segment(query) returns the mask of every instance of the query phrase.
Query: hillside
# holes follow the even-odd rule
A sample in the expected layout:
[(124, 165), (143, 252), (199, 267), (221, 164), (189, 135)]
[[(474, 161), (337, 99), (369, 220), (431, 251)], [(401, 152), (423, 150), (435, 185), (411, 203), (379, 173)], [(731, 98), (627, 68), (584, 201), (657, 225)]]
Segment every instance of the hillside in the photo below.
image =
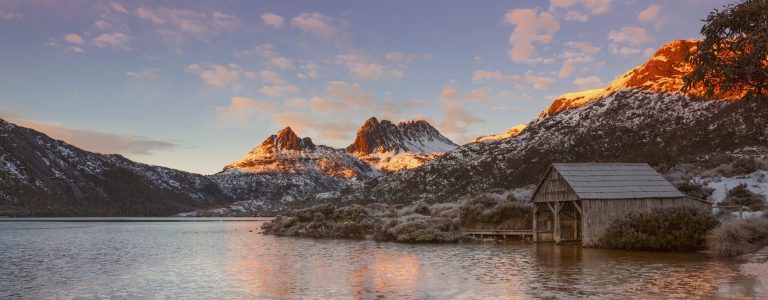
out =
[(205, 176), (133, 162), (119, 155), (105, 155), (88, 152), (49, 137), (45, 134), (0, 120), (0, 207), (0, 215), (32, 216), (164, 216), (179, 212), (231, 202), (231, 198), (213, 181)]
[(626, 162), (647, 162), (662, 170), (679, 163), (692, 162), (706, 163), (711, 158), (724, 155), (745, 155), (768, 152), (768, 101), (752, 100), (738, 100), (737, 96), (712, 99), (704, 99), (693, 94), (683, 95), (679, 91), (685, 63), (680, 53), (690, 51), (691, 41), (675, 41), (664, 46), (645, 64), (619, 77), (605, 89), (580, 93), (561, 96), (519, 135), (507, 138), (465, 145), (422, 167), (393, 174), (370, 184), (368, 188), (358, 191), (356, 197), (370, 201), (406, 203), (421, 199), (436, 201), (452, 200), (464, 195), (496, 188), (508, 189), (535, 183), (551, 162), (621, 161)]

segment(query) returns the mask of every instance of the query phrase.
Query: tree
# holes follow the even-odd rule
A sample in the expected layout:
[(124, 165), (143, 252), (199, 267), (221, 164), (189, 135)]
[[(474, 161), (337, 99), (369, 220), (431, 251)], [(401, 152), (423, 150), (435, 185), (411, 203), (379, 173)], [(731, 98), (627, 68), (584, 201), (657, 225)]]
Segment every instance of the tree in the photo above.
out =
[(768, 92), (768, 0), (746, 0), (739, 3), (726, 6), (721, 10), (714, 10), (709, 14), (701, 31), (705, 39), (698, 44), (697, 51), (688, 56), (688, 60), (694, 67), (693, 71), (684, 77), (683, 91), (689, 91), (700, 86), (704, 88), (707, 96), (728, 92), (747, 92), (747, 96), (761, 96)]

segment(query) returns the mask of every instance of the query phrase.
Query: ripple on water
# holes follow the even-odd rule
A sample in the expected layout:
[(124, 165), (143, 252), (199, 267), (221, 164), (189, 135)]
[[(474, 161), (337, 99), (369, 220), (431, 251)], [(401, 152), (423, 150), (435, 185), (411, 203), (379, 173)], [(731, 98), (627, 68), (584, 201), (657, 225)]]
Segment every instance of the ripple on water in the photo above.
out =
[(410, 245), (364, 241), (333, 240), (266, 236), (257, 234), (260, 222), (143, 222), (55, 223), (1, 222), (0, 227), (0, 298), (254, 298), (374, 298), (382, 296), (393, 298), (507, 298), (556, 297), (624, 298), (645, 295), (652, 298), (689, 298), (693, 297), (766, 298), (765, 282), (741, 273), (737, 264), (710, 260), (701, 254), (659, 253), (612, 251), (545, 244), (471, 245)]

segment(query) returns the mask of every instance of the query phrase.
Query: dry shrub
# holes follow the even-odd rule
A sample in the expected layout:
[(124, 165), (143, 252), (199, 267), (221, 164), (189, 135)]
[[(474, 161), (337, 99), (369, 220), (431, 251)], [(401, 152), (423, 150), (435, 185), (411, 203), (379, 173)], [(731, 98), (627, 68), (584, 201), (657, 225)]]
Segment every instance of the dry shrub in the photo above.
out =
[(736, 219), (725, 222), (708, 233), (706, 237), (706, 245), (713, 255), (724, 258), (733, 258), (740, 255), (756, 251), (768, 244), (768, 220), (765, 218), (754, 217), (745, 219)]
[(483, 228), (487, 227), (497, 229), (527, 229), (531, 228), (532, 208), (529, 204), (517, 201), (502, 201), (498, 202), (492, 198), (486, 195), (480, 195), (467, 199), (459, 205), (458, 209), (459, 215), (459, 220), (462, 225), (469, 228)]
[(681, 251), (702, 250), (705, 245), (705, 236), (709, 230), (715, 227), (718, 223), (711, 213), (692, 208), (676, 207), (678, 208), (657, 209), (647, 212), (638, 212), (632, 213), (622, 218), (618, 218), (612, 222), (600, 240), (601, 245), (608, 248), (635, 250), (664, 250)]
[(722, 205), (735, 205), (748, 207), (751, 211), (757, 211), (763, 209), (764, 207), (763, 197), (750, 191), (746, 184), (741, 184), (728, 191), (726, 198), (722, 203)]

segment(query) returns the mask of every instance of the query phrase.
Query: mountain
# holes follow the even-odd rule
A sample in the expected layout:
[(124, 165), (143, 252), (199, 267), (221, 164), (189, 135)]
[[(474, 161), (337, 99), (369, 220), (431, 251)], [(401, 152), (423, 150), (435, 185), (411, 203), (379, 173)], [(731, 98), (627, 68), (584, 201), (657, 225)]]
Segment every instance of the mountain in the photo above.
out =
[(380, 176), (379, 172), (360, 160), (350, 155), (342, 149), (336, 149), (321, 145), (315, 145), (309, 137), (299, 138), (289, 126), (264, 140), (258, 147), (253, 149), (243, 158), (224, 167), (225, 172), (269, 173), (306, 174), (314, 173), (339, 178), (370, 178)]
[(726, 158), (768, 154), (768, 101), (743, 99), (733, 95), (706, 99), (695, 91), (686, 95), (678, 91), (686, 65), (683, 54), (692, 50), (693, 41), (674, 41), (664, 46), (645, 64), (621, 76), (599, 92), (590, 91), (561, 96), (520, 134), (512, 137), (464, 145), (421, 167), (391, 174), (354, 193), (357, 201), (408, 203), (418, 200), (437, 201), (449, 201), (465, 195), (498, 188), (509, 189), (536, 183), (551, 162), (587, 162), (600, 161), (647, 162), (661, 170), (684, 164), (710, 164), (729, 163)]
[[(549, 116), (564, 110), (580, 107), (592, 102), (603, 98), (619, 90), (632, 89), (660, 93), (678, 93), (684, 85), (683, 76), (693, 71), (693, 66), (687, 62), (686, 57), (696, 50), (698, 40), (675, 40), (660, 47), (654, 55), (646, 63), (627, 72), (616, 79), (607, 88), (589, 90), (561, 95), (547, 109), (542, 112), (540, 116)], [(746, 93), (745, 91), (739, 92), (732, 91), (727, 93), (720, 93), (712, 99), (731, 101), (741, 99)], [(703, 97), (705, 93), (704, 88), (698, 87), (686, 92), (690, 96)]]
[(519, 124), (502, 133), (491, 135), (481, 136), (474, 139), (469, 142), (473, 143), (480, 142), (490, 140), (495, 140), (507, 138), (514, 137), (520, 134), (527, 126), (527, 124)]
[(355, 141), (346, 148), (348, 152), (376, 168), (385, 172), (392, 172), (417, 167), (435, 159), (445, 153), (459, 147), (427, 122), (423, 120), (406, 121), (395, 124), (387, 120), (380, 121), (374, 117), (367, 120), (358, 130)]
[(58, 140), (53, 139), (42, 133), (0, 120), (0, 200), (0, 215), (29, 216), (161, 216), (228, 203), (233, 200), (215, 182), (205, 176), (133, 162), (119, 155), (105, 155), (88, 152)]

